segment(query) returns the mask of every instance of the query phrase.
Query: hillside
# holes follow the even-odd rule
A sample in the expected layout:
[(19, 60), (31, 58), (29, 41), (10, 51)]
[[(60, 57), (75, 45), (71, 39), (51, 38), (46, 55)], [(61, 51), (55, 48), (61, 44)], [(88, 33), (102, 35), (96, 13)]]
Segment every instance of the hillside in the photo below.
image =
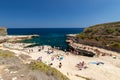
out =
[[(51, 67), (46, 65), (43, 63), (38, 61), (34, 61), (30, 60), (30, 56), (22, 54), (18, 56), (17, 56), (12, 52), (5, 50), (0, 50), (0, 80), (70, 80), (59, 71), (54, 68)], [(24, 63), (27, 61), (28, 61), (28, 60), (32, 62), (28, 63)]]
[(96, 46), (98, 47), (107, 49), (115, 51), (120, 52), (120, 22), (114, 22), (112, 23), (99, 24), (97, 25), (91, 26), (85, 29), (84, 30), (83, 32), (77, 35), (77, 37), (76, 42), (79, 43), (88, 45), (92, 46)]

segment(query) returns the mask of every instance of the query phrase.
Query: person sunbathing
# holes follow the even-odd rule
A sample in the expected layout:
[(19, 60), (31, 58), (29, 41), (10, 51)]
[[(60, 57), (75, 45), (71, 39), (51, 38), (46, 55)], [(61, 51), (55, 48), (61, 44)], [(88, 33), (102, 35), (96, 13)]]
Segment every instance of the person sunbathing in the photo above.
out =
[(86, 69), (87, 67), (86, 65), (85, 67), (85, 62), (84, 61), (80, 62), (78, 62), (80, 63), (75, 66), (80, 70), (82, 70), (82, 68)]

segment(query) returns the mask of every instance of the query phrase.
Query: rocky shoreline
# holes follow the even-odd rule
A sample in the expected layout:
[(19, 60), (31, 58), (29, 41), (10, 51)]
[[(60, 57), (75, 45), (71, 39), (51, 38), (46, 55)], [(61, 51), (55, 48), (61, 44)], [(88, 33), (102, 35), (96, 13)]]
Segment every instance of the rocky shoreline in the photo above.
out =
[(77, 41), (76, 34), (71, 34), (67, 35), (67, 40), (66, 41), (68, 44), (70, 48), (74, 54), (78, 54), (91, 57), (95, 56), (99, 56), (99, 55), (103, 56), (108, 55), (112, 56), (112, 55), (116, 56), (120, 56), (119, 54), (120, 54), (119, 52), (115, 52), (115, 51), (108, 50), (94, 46), (91, 46), (83, 44), (77, 43)]
[(0, 43), (7, 42), (17, 42), (22, 41), (27, 39), (31, 39), (37, 37), (38, 37), (40, 36), (36, 34), (30, 35), (9, 35), (7, 31), (7, 28), (3, 28), (5, 27), (1, 28), (0, 29)]
[(0, 43), (7, 42), (17, 42), (22, 41), (27, 39), (31, 39), (37, 37), (39, 37), (39, 35), (7, 35), (5, 36), (0, 36)]

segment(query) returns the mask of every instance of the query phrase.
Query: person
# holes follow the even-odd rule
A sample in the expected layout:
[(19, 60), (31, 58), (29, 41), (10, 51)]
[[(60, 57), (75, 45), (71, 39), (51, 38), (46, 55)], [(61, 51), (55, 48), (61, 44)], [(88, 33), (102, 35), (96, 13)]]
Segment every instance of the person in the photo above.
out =
[(42, 62), (42, 56), (37, 59), (37, 60), (41, 62)]
[(69, 73), (67, 71), (67, 76), (69, 76)]
[(44, 48), (44, 46), (42, 46), (42, 51)]
[(53, 47), (51, 53), (54, 53), (54, 50)]
[(52, 61), (54, 61), (54, 57), (52, 55), (51, 60)]
[(57, 60), (59, 60), (59, 55), (56, 56)]
[(65, 54), (67, 52), (65, 48), (64, 52), (65, 50)]
[(38, 51), (39, 52), (42, 50), (39, 48)]
[(109, 55), (110, 56), (112, 56), (111, 52)]
[(60, 62), (59, 64), (59, 68), (61, 68), (62, 67), (62, 63)]
[(69, 55), (69, 52), (67, 52), (66, 55)]
[(85, 62), (83, 60), (81, 63), (82, 68), (84, 66)]
[(54, 64), (52, 63), (48, 64), (51, 66)]
[(31, 52), (33, 52), (33, 49), (31, 49)]

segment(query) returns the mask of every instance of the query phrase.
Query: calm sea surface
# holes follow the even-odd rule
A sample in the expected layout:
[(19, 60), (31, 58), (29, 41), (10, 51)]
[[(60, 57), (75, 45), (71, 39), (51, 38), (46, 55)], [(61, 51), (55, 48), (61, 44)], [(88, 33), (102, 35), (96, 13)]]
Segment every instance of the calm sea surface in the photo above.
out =
[(63, 50), (68, 48), (68, 46), (66, 42), (65, 43), (66, 38), (66, 34), (74, 34), (79, 33), (83, 31), (83, 28), (12, 28), (8, 29), (8, 34), (11, 35), (27, 35), (36, 34), (40, 35), (40, 37), (31, 39), (32, 40), (26, 40), (23, 42), (30, 43), (36, 43), (36, 46), (43, 45), (49, 45), (53, 47), (53, 46), (60, 47), (63, 49)]

